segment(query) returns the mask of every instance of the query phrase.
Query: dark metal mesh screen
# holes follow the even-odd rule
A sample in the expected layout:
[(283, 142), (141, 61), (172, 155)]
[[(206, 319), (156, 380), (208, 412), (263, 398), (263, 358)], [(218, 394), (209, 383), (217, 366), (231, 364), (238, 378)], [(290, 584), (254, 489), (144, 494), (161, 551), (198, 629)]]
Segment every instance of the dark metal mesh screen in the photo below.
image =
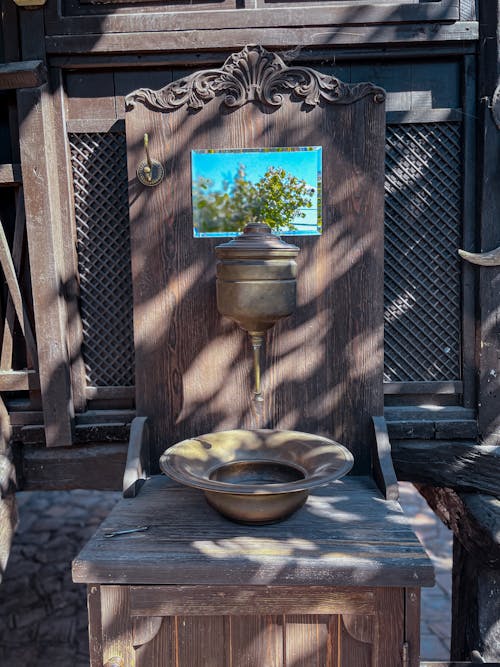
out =
[(461, 292), (459, 259), (457, 253), (461, 237), (462, 188), (461, 181), (461, 123), (445, 123), (406, 124), (387, 126), (385, 205), (385, 379), (392, 381), (428, 381), (458, 379), (460, 375)]
[(132, 294), (125, 133), (93, 133), (73, 134), (69, 135), (73, 173), (80, 281), (81, 313), (83, 328), (83, 352), (88, 386), (129, 386), (134, 384), (134, 359), (132, 313)]

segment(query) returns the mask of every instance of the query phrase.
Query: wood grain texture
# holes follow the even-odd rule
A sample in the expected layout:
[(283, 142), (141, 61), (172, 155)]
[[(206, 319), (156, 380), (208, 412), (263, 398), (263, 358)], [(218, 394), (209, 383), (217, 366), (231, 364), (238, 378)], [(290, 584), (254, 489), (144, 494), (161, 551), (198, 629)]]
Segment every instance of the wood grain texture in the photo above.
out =
[(47, 76), (46, 69), (42, 61), (38, 60), (33, 61), (15, 62), (4, 63), (0, 65), (0, 90), (36, 87), (41, 85), (46, 82)]
[(230, 664), (240, 667), (283, 667), (283, 636), (284, 620), (283, 616), (257, 615), (256, 616), (230, 617)]
[(103, 651), (102, 634), (101, 600), (100, 587), (96, 585), (89, 585), (87, 588), (87, 605), (89, 621), (89, 649), (90, 667), (101, 667)]
[[(397, 502), (382, 500), (372, 481), (362, 477), (349, 477), (311, 495), (304, 507), (286, 521), (269, 526), (242, 526), (223, 519), (205, 502), (201, 493), (176, 485), (160, 475), (147, 480), (137, 498), (120, 500), (107, 518), (73, 563), (73, 579), (78, 582), (177, 585), (293, 585), (332, 586), (433, 585), (432, 567), (417, 539), (409, 527)], [(102, 533), (148, 524), (148, 531), (106, 540)]]
[(378, 614), (374, 631), (374, 652), (372, 658), (374, 666), (395, 667), (401, 667), (402, 659), (402, 650), (404, 639), (404, 603), (405, 591), (401, 588), (382, 588), (378, 592)]
[(404, 602), (405, 613), (404, 639), (408, 646), (409, 658), (409, 662), (408, 667), (419, 667), (420, 663), (420, 601), (421, 597), (419, 588), (406, 588), (404, 592), (405, 597)]
[[(168, 445), (193, 435), (231, 428), (288, 428), (324, 434), (342, 442), (354, 452), (356, 472), (368, 472), (370, 464), (371, 415), (382, 412), (383, 203), (384, 107), (367, 97), (349, 105), (322, 104), (306, 111), (302, 103), (286, 98), (280, 108), (272, 109), (252, 103), (230, 111), (217, 98), (194, 114), (184, 108), (170, 114), (150, 111), (140, 104), (126, 115), (131, 231), (137, 407), (138, 414), (150, 417), (152, 468), (154, 473), (157, 458)], [(192, 238), (190, 149), (201, 148), (323, 145), (323, 236), (293, 238), (300, 247), (297, 309), (294, 315), (279, 323), (268, 336), (263, 385), (264, 403), (257, 412), (251, 400), (251, 358), (245, 333), (218, 314), (215, 302), (215, 260), (213, 249), (218, 240)], [(166, 179), (158, 188), (145, 188), (136, 181), (135, 167), (143, 157), (143, 132), (149, 133), (151, 156), (166, 165)]]
[(60, 208), (58, 192), (56, 161), (51, 123), (53, 115), (52, 102), (50, 92), (46, 84), (39, 88), (18, 91), (18, 106), (22, 130), (20, 138), (26, 214), (26, 225), (30, 259), (37, 340), (39, 373), (43, 404), (47, 446), (63, 446), (72, 443), (73, 423), (73, 410), (71, 400), (71, 386), (65, 328), (68, 320), (61, 287), (62, 251)]
[(220, 615), (295, 614), (336, 614), (340, 613), (361, 614), (375, 614), (375, 590), (370, 588), (360, 587), (353, 590), (320, 586), (301, 587), (271, 586), (246, 586), (230, 587), (221, 585), (215, 586), (130, 586), (131, 615), (137, 616), (209, 615), (214, 614)]
[(21, 168), (20, 164), (0, 164), (0, 186), (19, 186), (22, 182), (22, 177)]
[(127, 587), (113, 586), (101, 586), (101, 626), (103, 647), (102, 658), (103, 663), (116, 656), (122, 659), (125, 667), (133, 666), (134, 660), (132, 622), (129, 615), (128, 592)]
[[(115, 8), (103, 15), (94, 16), (90, 13), (79, 12), (80, 16), (69, 16), (61, 17), (56, 7), (49, 4), (46, 13), (47, 35), (52, 36), (50, 46), (59, 36), (72, 35), (80, 38), (112, 33), (125, 34), (164, 31), (192, 30), (194, 26), (201, 29), (219, 29), (252, 28), (266, 26), (277, 27), (303, 25), (327, 25), (339, 27), (346, 25), (356, 25), (355, 39), (362, 24), (382, 24), (388, 28), (403, 28), (409, 23), (431, 23), (436, 29), (441, 21), (452, 21), (458, 19), (458, 0), (442, 0), (430, 3), (395, 3), (391, 5), (376, 3), (363, 3), (356, 7), (339, 6), (337, 2), (305, 3), (294, 7), (290, 6), (280, 7), (270, 3), (256, 11), (251, 8), (225, 9), (224, 4), (220, 9), (199, 13), (195, 11), (206, 9), (202, 2), (195, 2), (190, 5), (179, 6), (174, 3), (160, 11), (153, 6), (145, 6), (142, 12), (121, 12)], [(232, 42), (232, 46), (252, 41)], [(142, 50), (138, 44), (137, 50)], [(252, 42), (259, 43), (260, 39)]]
[[(231, 631), (231, 621), (221, 616), (177, 616), (176, 620), (176, 667), (189, 667), (193, 666), (206, 667), (230, 667), (234, 664), (242, 665), (247, 663), (236, 661), (231, 662), (229, 647), (233, 648), (233, 637)], [(267, 664), (256, 661), (250, 665)]]
[(338, 657), (339, 643), (338, 639), (339, 617), (334, 615), (311, 615), (289, 615), (285, 616), (284, 664), (294, 667), (338, 667)]

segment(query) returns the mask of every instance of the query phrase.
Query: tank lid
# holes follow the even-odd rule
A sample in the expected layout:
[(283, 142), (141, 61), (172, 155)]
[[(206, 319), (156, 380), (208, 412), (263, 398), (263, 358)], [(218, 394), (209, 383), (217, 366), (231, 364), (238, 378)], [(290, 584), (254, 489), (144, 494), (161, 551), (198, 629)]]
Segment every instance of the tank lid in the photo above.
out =
[(247, 224), (242, 233), (237, 237), (229, 242), (216, 246), (215, 250), (217, 258), (224, 259), (232, 259), (250, 257), (254, 258), (258, 257), (287, 258), (296, 257), (300, 251), (297, 246), (287, 243), (273, 233), (270, 227), (266, 223), (258, 222), (252, 222)]

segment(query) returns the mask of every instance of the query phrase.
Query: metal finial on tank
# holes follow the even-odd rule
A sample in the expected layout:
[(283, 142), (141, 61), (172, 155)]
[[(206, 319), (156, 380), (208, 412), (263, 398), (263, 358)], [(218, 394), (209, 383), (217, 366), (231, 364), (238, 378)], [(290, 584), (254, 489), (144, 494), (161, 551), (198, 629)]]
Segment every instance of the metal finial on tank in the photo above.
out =
[(296, 280), (298, 247), (285, 242), (272, 233), (271, 229), (266, 223), (252, 222), (245, 227), (241, 235), (229, 242), (216, 247), (217, 265), (217, 305), (220, 313), (236, 321), (239, 326), (250, 334), (254, 356), (254, 392), (256, 400), (261, 400), (261, 383), (260, 356), (265, 333), (269, 329), (279, 320), (291, 314), (296, 308)]

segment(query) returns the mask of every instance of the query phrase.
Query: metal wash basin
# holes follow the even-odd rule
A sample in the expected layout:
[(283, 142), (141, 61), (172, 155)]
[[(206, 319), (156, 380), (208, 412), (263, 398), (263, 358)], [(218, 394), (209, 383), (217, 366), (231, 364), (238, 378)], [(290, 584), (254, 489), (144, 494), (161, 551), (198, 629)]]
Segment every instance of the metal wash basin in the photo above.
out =
[(310, 489), (325, 485), (347, 474), (353, 465), (353, 455), (343, 446), (326, 438), (306, 433), (281, 430), (233, 430), (206, 434), (183, 441), (166, 450), (160, 459), (160, 467), (166, 474), (182, 484), (203, 490), (208, 503), (227, 518), (237, 522), (253, 524), (265, 524), (283, 520), (303, 505), (307, 498)]

